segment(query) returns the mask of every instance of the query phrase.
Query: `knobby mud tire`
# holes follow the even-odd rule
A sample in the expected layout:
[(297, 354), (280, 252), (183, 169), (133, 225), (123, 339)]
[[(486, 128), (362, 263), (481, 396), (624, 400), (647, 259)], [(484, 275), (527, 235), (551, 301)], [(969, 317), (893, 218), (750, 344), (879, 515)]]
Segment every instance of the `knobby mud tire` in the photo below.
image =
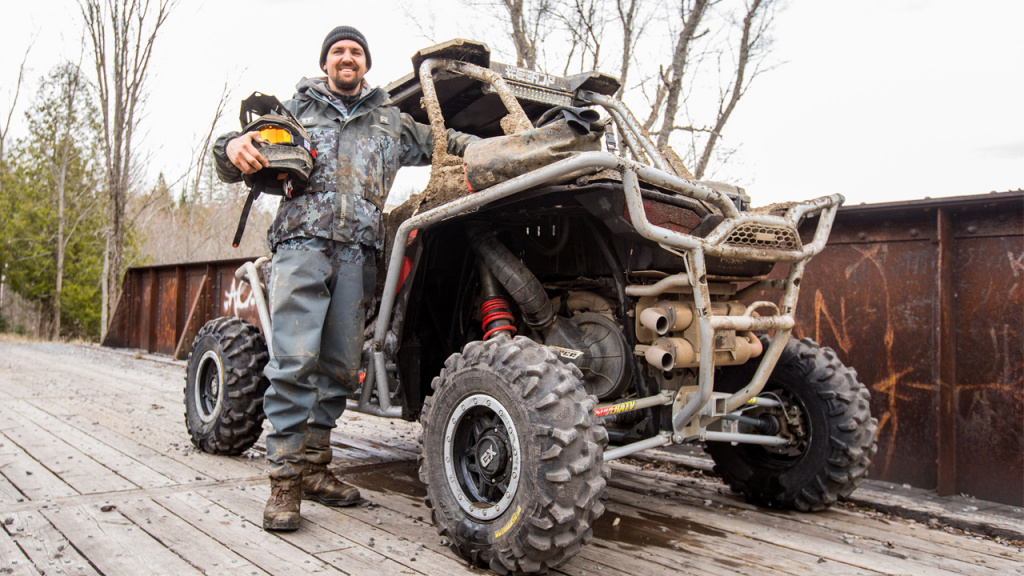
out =
[[(774, 392), (788, 403), (801, 404), (804, 414), (806, 443), (799, 455), (782, 455), (767, 447), (748, 444), (732, 445), (726, 442), (708, 442), (705, 449), (715, 461), (715, 470), (732, 489), (743, 494), (753, 503), (769, 507), (794, 509), (802, 511), (821, 511), (854, 491), (866, 477), (871, 460), (876, 452), (877, 420), (870, 415), (869, 391), (857, 378), (856, 372), (842, 364), (832, 349), (820, 346), (811, 339), (798, 340), (791, 338), (785, 347), (762, 393)], [(749, 382), (760, 359), (754, 359), (744, 365), (722, 368), (716, 376), (715, 390), (735, 392)], [(763, 339), (766, 349), (769, 340)]]
[[(500, 574), (523, 574), (544, 572), (569, 560), (593, 537), (592, 523), (602, 514), (609, 469), (603, 463), (603, 452), (608, 438), (606, 429), (592, 415), (597, 398), (585, 392), (579, 368), (559, 362), (556, 353), (524, 337), (510, 338), (504, 335), (485, 341), (467, 343), (463, 351), (448, 358), (439, 376), (432, 381), (433, 395), (426, 399), (420, 420), (423, 426), (423, 447), (418, 474), (426, 486), (433, 522), (454, 551), (475, 565), (485, 567)], [(476, 519), (459, 505), (454, 486), (449, 483), (445, 465), (445, 434), (463, 418), (457, 411), (476, 395), (485, 395), (507, 410), (518, 440), (521, 475), (507, 508), (494, 518)], [(456, 437), (463, 428), (455, 428)]]
[(255, 326), (237, 317), (222, 317), (209, 321), (196, 336), (188, 359), (184, 390), (185, 420), (192, 442), (199, 449), (211, 454), (232, 455), (240, 454), (252, 446), (261, 435), (264, 417), (263, 398), (268, 384), (262, 372), (269, 359), (269, 353), (263, 336)]

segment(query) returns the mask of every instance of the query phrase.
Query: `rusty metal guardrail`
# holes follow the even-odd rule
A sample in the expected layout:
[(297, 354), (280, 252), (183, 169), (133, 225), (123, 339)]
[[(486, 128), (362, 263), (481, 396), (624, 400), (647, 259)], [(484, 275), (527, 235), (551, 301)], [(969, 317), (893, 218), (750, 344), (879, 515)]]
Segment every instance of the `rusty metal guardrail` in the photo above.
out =
[(963, 493), (1016, 506), (1024, 502), (1024, 192), (1017, 192), (841, 208), (825, 251), (808, 265), (794, 332), (834, 348), (847, 365), (855, 367), (872, 392), (872, 413), (879, 418), (878, 451), (871, 470), (872, 477), (937, 490), (940, 495)]
[(217, 261), (147, 267), (133, 267), (126, 272), (121, 295), (102, 345), (111, 347), (136, 348), (172, 356), (176, 359), (185, 359), (191, 349), (192, 341), (199, 330), (207, 321), (222, 316), (239, 316), (260, 327), (259, 319), (252, 293), (247, 283), (236, 278), (235, 271), (248, 260), (243, 259)]

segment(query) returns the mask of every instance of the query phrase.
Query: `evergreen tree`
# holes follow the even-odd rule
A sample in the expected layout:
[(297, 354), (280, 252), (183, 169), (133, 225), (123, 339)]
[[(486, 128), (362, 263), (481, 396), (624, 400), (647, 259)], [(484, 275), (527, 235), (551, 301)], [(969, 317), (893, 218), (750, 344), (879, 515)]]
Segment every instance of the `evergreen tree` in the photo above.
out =
[(56, 67), (43, 79), (35, 100), (27, 113), (28, 136), (17, 141), (8, 157), (0, 203), (3, 214), (1, 239), (6, 249), (2, 257), (9, 289), (39, 306), (42, 313), (38, 333), (45, 336), (94, 338), (99, 335), (100, 293), (105, 223), (103, 197), (98, 188), (99, 147), (97, 113), (91, 88), (77, 65), (65, 63)]

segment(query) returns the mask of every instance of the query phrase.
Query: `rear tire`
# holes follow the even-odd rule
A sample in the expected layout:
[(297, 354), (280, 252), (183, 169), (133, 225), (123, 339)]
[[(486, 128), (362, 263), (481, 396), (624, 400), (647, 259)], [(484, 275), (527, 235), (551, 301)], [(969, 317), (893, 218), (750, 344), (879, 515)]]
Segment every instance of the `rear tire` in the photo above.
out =
[(199, 449), (211, 454), (237, 455), (251, 447), (260, 438), (264, 418), (263, 399), (268, 383), (263, 376), (263, 369), (270, 358), (264, 338), (255, 326), (237, 317), (222, 317), (209, 321), (196, 336), (188, 359), (184, 391), (185, 419), (192, 443)]
[(592, 538), (592, 523), (605, 511), (602, 502), (609, 470), (602, 461), (608, 432), (592, 415), (597, 398), (585, 392), (579, 368), (559, 361), (556, 353), (523, 337), (500, 336), (484, 342), (470, 342), (461, 354), (453, 354), (433, 382), (434, 394), (426, 399), (422, 413), (423, 445), (419, 474), (426, 487), (433, 520), (440, 534), (448, 539), (453, 550), (472, 563), (505, 575), (543, 572), (567, 562)]
[[(753, 408), (744, 414), (754, 416), (766, 414), (776, 417), (796, 442), (790, 446), (770, 447), (748, 444), (732, 445), (726, 442), (708, 442), (705, 449), (715, 461), (715, 470), (732, 489), (745, 495), (754, 503), (775, 508), (789, 508), (805, 511), (820, 511), (853, 492), (866, 477), (871, 459), (876, 451), (877, 420), (870, 415), (869, 391), (857, 378), (856, 372), (842, 364), (831, 348), (823, 348), (810, 339), (797, 340), (790, 338), (760, 396), (782, 399), (785, 410)], [(760, 359), (753, 359), (743, 365), (722, 368), (717, 372), (715, 387), (717, 391), (736, 392), (748, 383)], [(763, 339), (766, 349), (769, 340)]]

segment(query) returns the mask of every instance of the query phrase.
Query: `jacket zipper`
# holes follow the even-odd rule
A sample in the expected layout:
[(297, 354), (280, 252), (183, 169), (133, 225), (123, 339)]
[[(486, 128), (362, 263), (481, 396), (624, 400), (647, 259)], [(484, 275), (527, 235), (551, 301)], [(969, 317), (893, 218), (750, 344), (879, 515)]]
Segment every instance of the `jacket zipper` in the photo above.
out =
[(377, 92), (379, 88), (374, 88), (371, 92), (356, 102), (352, 109), (347, 114), (332, 102), (314, 90), (310, 90), (309, 92), (314, 98), (322, 101), (330, 106), (335, 108), (342, 116), (344, 120), (342, 125), (342, 129), (346, 126), (352, 118), (354, 114), (358, 109), (360, 105)]

